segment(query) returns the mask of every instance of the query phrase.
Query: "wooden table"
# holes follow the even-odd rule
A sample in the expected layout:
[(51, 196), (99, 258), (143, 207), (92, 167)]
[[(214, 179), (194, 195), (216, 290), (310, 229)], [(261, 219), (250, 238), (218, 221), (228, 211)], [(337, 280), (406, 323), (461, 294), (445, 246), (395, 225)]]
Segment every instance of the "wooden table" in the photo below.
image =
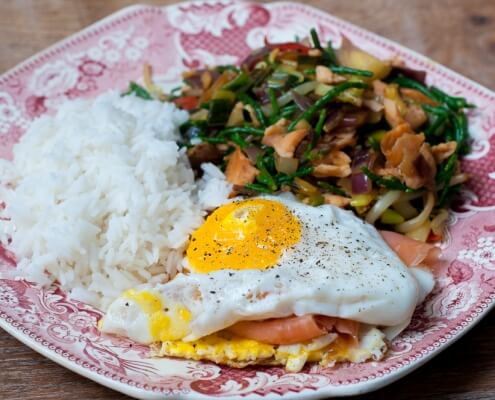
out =
[[(495, 90), (495, 0), (411, 0), (407, 1), (383, 0), (306, 0), (305, 2), (316, 6), (412, 48)], [(414, 373), (389, 387), (372, 394), (357, 398), (361, 400), (386, 399), (406, 400), (429, 399), (449, 399), (454, 400), (495, 399), (495, 314), (493, 313), (454, 346)], [(0, 71), (4, 71), (36, 52), (120, 8), (136, 1), (130, 0), (1, 0), (0, 5)], [(34, 352), (0, 330), (0, 399), (58, 399), (122, 399), (127, 398), (62, 368)], [(164, 5), (173, 1), (140, 1), (136, 2)]]

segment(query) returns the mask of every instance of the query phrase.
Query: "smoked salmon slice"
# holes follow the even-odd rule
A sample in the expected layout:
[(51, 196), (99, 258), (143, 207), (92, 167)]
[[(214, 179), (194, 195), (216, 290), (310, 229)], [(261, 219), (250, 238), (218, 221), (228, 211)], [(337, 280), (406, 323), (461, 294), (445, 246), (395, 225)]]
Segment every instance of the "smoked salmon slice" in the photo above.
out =
[(406, 266), (417, 266), (421, 265), (431, 267), (438, 261), (440, 253), (440, 249), (431, 244), (422, 242), (392, 231), (379, 231), (385, 241), (391, 248), (396, 253)]
[[(282, 318), (276, 318), (257, 321), (241, 321), (227, 328), (228, 331), (242, 337), (273, 345), (285, 345), (299, 343), (321, 336), (330, 332), (336, 332), (350, 337), (357, 344), (360, 322), (334, 317), (308, 314), (303, 316), (293, 316)], [(407, 266), (425, 265), (431, 267), (438, 261), (440, 249), (430, 244), (421, 242), (395, 232), (387, 231), (379, 231), (385, 241)]]
[(323, 335), (333, 331), (350, 335), (356, 340), (359, 328), (359, 322), (345, 320), (343, 319), (319, 315), (317, 316), (309, 314), (302, 316), (294, 316), (256, 321), (241, 321), (226, 329), (230, 332), (243, 337), (265, 343), (278, 345), (282, 345), (300, 343)]

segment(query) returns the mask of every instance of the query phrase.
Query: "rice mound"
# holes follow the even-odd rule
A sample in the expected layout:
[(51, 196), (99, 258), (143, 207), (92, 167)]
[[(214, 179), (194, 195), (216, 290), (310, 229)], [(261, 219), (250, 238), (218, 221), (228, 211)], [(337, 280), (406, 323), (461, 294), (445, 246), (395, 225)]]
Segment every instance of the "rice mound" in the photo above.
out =
[(201, 224), (206, 209), (217, 206), (225, 201), (231, 188), (220, 170), (212, 165), (204, 166), (204, 176), (197, 186), (185, 153), (176, 143), (179, 138), (178, 126), (188, 119), (187, 113), (177, 109), (173, 104), (143, 100), (133, 96), (122, 97), (117, 92), (108, 92), (92, 100), (78, 100), (61, 105), (55, 116), (43, 116), (35, 121), (14, 148), (13, 162), (0, 160), (1, 184), (0, 191), (5, 207), (0, 212), (1, 242), (17, 259), (17, 274), (46, 286), (58, 281), (71, 297), (94, 305), (103, 309), (124, 290), (146, 282), (165, 282), (179, 271), (188, 234)]

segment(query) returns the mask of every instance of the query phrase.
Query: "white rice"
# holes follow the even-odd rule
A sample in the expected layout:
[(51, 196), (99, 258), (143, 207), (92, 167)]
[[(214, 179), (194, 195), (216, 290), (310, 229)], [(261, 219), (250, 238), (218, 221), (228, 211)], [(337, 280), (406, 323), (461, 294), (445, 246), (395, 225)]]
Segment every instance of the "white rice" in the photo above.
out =
[(7, 206), (0, 211), (1, 243), (16, 255), (19, 275), (46, 286), (56, 281), (73, 297), (104, 309), (122, 291), (146, 282), (163, 282), (175, 275), (180, 267), (183, 251), (190, 232), (200, 224), (206, 210), (225, 202), (231, 188), (221, 171), (211, 164), (203, 166), (205, 174), (196, 187), (193, 174), (184, 151), (177, 146), (178, 126), (187, 120), (187, 113), (176, 109), (174, 105), (155, 101), (146, 101), (132, 96), (122, 97), (117, 92), (109, 92), (93, 100), (79, 100), (62, 105), (54, 117), (44, 116), (34, 122), (15, 148), (13, 162), (0, 161), (1, 199)]

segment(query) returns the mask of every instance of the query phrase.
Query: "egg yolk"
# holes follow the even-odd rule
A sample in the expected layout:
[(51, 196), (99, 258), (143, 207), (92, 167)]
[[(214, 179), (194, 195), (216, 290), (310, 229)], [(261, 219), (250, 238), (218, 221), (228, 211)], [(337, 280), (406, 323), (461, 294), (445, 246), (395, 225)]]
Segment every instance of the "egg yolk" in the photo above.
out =
[(146, 291), (138, 291), (131, 289), (123, 293), (123, 297), (133, 301), (138, 304), (141, 309), (146, 315), (148, 319), (149, 329), (151, 337), (155, 341), (177, 340), (186, 336), (189, 332), (189, 326), (188, 324), (191, 319), (191, 313), (183, 306), (176, 304), (169, 304), (165, 306), (159, 297), (153, 293)]
[(222, 269), (264, 269), (276, 264), (282, 252), (299, 241), (301, 234), (301, 228), (298, 219), (281, 203), (266, 199), (250, 199), (230, 203), (220, 207), (208, 217), (204, 224), (192, 234), (191, 240), (187, 249), (187, 257), (190, 267), (194, 272), (205, 273)]

